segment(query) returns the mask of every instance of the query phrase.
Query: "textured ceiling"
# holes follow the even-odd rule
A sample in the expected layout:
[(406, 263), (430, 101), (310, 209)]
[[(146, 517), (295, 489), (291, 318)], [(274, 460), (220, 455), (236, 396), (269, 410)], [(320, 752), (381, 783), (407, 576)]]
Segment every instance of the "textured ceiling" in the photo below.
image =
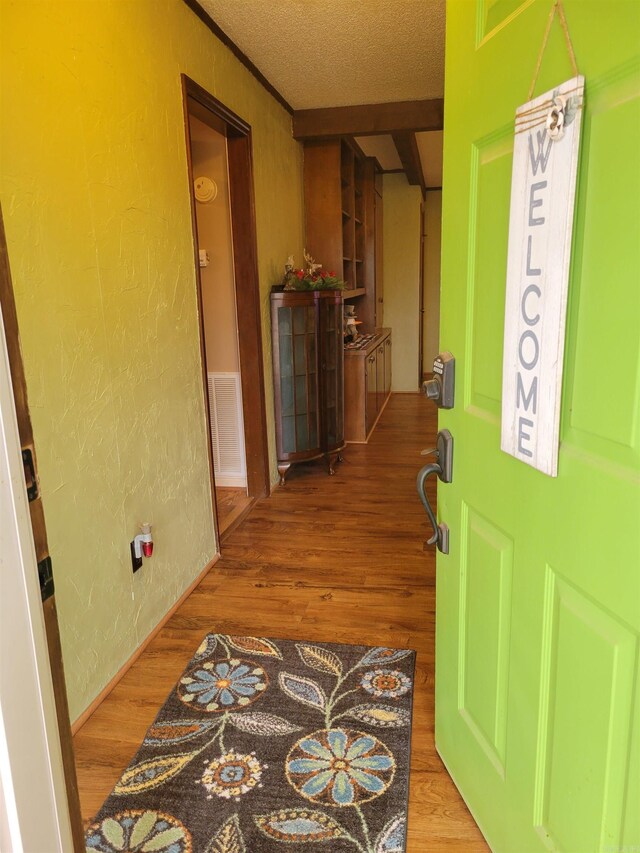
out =
[(289, 103), (295, 109), (303, 109), (443, 97), (444, 89), (444, 52), (445, 0), (198, 0), (201, 6)]

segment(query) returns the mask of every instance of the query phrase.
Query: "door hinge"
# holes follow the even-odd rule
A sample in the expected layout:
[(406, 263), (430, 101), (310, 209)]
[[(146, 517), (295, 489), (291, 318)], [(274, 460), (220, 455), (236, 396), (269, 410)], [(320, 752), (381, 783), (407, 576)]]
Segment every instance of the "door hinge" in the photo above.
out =
[(43, 602), (49, 598), (54, 594), (54, 583), (51, 557), (47, 556), (42, 560), (38, 562), (38, 572), (40, 584), (41, 596)]
[(32, 448), (28, 447), (22, 449), (22, 457), (28, 500), (31, 502), (37, 499), (39, 495), (38, 483)]

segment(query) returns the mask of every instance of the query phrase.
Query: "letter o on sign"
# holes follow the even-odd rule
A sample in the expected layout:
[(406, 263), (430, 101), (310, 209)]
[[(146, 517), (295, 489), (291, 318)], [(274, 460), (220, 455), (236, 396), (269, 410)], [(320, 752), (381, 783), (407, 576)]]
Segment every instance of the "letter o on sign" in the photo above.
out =
[[(522, 335), (519, 342), (519, 360), (523, 367), (527, 370), (533, 369), (537, 363), (539, 356), (539, 342), (534, 332), (530, 330), (526, 330)], [(531, 339), (533, 346), (533, 352), (531, 353), (532, 347), (525, 342)], [(527, 352), (525, 354), (525, 348)]]

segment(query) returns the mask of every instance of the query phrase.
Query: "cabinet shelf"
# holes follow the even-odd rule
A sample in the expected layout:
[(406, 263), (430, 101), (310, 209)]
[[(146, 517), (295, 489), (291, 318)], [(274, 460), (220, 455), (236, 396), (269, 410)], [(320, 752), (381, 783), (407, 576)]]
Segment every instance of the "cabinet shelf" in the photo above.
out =
[(362, 296), (366, 294), (366, 288), (362, 287), (361, 288), (347, 289), (343, 290), (343, 296), (344, 300), (357, 297)]

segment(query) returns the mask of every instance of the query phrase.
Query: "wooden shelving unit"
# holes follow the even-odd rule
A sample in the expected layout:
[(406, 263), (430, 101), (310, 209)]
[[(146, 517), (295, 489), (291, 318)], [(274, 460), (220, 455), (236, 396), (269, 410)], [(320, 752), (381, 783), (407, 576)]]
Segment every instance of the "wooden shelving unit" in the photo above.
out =
[(306, 141), (304, 155), (304, 178), (307, 251), (328, 270), (342, 276), (347, 285), (341, 296), (355, 307), (356, 314), (361, 323), (358, 328), (361, 333), (376, 335), (364, 350), (347, 350), (344, 357), (345, 435), (349, 441), (366, 441), (388, 399), (391, 385), (391, 337), (389, 329), (379, 329), (382, 323), (382, 180), (374, 158), (367, 158), (357, 146), (347, 139)]
[(346, 283), (343, 299), (356, 301), (356, 310), (364, 331), (373, 331), (376, 326), (376, 268), (375, 251), (376, 229), (375, 194), (375, 162), (373, 158), (366, 158), (358, 148), (345, 139), (305, 143), (304, 171), (306, 224), (306, 246), (311, 255), (329, 271), (335, 271)]

